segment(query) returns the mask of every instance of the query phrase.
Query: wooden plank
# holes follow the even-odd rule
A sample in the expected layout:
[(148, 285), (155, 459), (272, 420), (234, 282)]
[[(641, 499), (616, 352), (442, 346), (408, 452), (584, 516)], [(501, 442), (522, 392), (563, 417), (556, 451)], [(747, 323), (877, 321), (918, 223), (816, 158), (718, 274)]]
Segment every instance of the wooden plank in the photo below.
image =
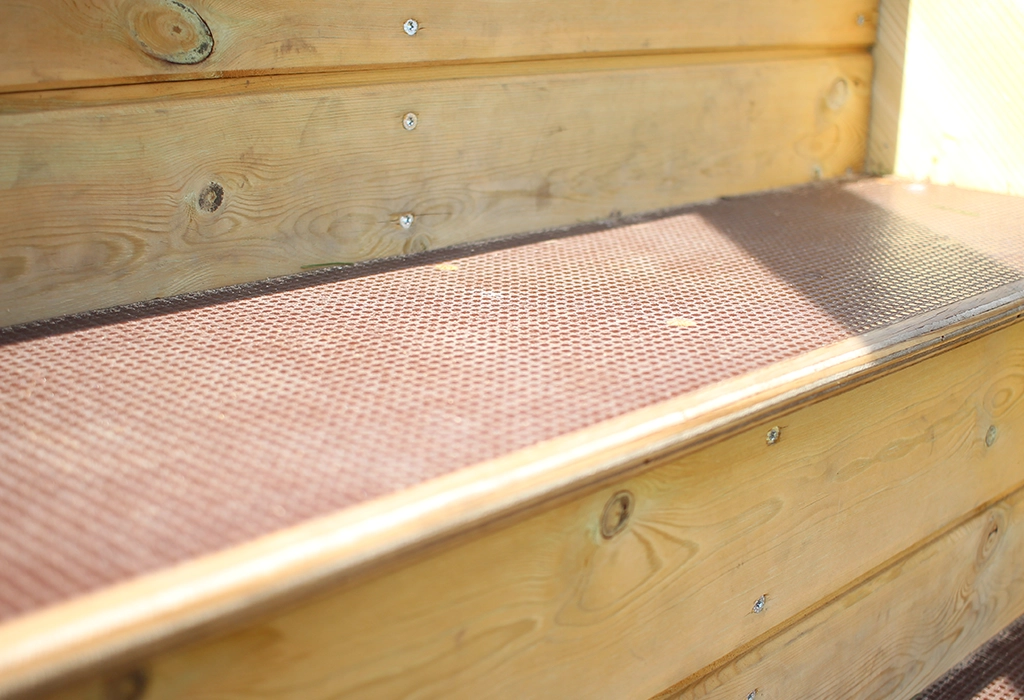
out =
[[(86, 3), (63, 0), (0, 3), (0, 91), (35, 89), (155, 80), (333, 70), (346, 67), (414, 62), (474, 61), (590, 53), (648, 52), (770, 46), (867, 46), (873, 42), (877, 0), (795, 0), (782, 5), (774, 0), (723, 0), (712, 3), (679, 3), (672, 0), (608, 0), (603, 3), (488, 0), (434, 0), (424, 3), (282, 0), (255, 3), (250, 0), (96, 0)], [(409, 18), (418, 20), (419, 30), (411, 37), (402, 28)]]
[[(765, 423), (696, 453), (667, 460), (644, 472), (534, 510), (525, 520), (472, 531), (401, 566), (390, 560), (375, 576), (351, 577), (317, 598), (247, 624), (240, 629), (141, 661), (136, 668), (148, 679), (147, 698), (241, 695), (328, 697), (647, 697), (783, 625), (978, 508), (1020, 487), (1024, 436), (1024, 325), (1019, 324), (840, 395)], [(607, 507), (624, 491), (633, 497), (627, 525), (609, 539), (602, 534), (602, 524), (617, 522)], [(72, 697), (102, 697), (104, 680), (90, 680), (67, 691)], [(766, 445), (768, 429), (778, 426), (782, 439)], [(996, 425), (999, 437), (988, 446), (985, 435)], [(752, 606), (763, 595), (767, 604), (759, 614)], [(907, 503), (928, 503), (927, 509), (908, 508)], [(45, 621), (52, 634), (58, 616)]]
[[(22, 101), (0, 117), (0, 205), (6, 213), (0, 228), (0, 325), (293, 273), (309, 265), (354, 261), (671, 206), (713, 197), (789, 185), (859, 169), (864, 158), (871, 62), (867, 53), (716, 63), (668, 57), (608, 61), (602, 71), (309, 88), (309, 80), (233, 82), (222, 95), (213, 81), (202, 95), (109, 103), (105, 95), (76, 96), (77, 106), (26, 112)], [(415, 130), (402, 128), (406, 113), (419, 115)]]
[(1024, 612), (1024, 492), (1018, 491), (910, 556), (900, 560), (820, 610), (683, 689), (662, 695), (663, 700), (686, 700), (700, 698), (744, 698), (754, 691), (758, 700), (857, 698), (908, 700)]
[(883, 23), (879, 33), (877, 101), (871, 150), (872, 170), (930, 182), (1018, 195), (1024, 194), (1024, 142), (1019, 138), (1024, 117), (1024, 103), (1016, 97), (1024, 80), (1024, 24), (1019, 1), (997, 0), (976, 7), (943, 0), (914, 0), (907, 13), (906, 2), (889, 0), (883, 8)]
[(903, 79), (910, 0), (881, 0), (879, 10), (878, 38), (873, 50), (875, 68), (871, 101), (871, 115), (866, 170), (874, 174), (893, 174), (895, 166), (903, 90)]

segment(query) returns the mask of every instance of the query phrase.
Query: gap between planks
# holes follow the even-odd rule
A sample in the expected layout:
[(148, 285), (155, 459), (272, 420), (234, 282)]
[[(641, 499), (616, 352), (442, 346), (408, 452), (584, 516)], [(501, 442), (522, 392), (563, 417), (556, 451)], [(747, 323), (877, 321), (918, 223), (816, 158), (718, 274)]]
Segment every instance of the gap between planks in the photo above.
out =
[(218, 97), (259, 92), (284, 92), (357, 86), (413, 83), (481, 78), (528, 77), (578, 73), (607, 72), (720, 64), (756, 63), (869, 55), (870, 47), (850, 46), (794, 47), (612, 53), (486, 61), (459, 61), (354, 67), (338, 70), (239, 74), (230, 72), (173, 76), (133, 83), (112, 83), (105, 81), (83, 86), (37, 89), (0, 93), (0, 114), (19, 113), (125, 103), (143, 103), (156, 100)]
[[(712, 4), (680, 3), (670, 0), (609, 0), (596, 9), (589, 3), (491, 0), (437, 0), (424, 4), (382, 0), (372, 3), (271, 0), (259, 4), (248, 0), (96, 0), (86, 3), (63, 0), (38, 0), (33, 3), (0, 3), (0, 91), (78, 86), (194, 77), (330, 70), (346, 67), (428, 62), (510, 60), (525, 57), (708, 49), (760, 46), (870, 45), (875, 39), (877, 0), (836, 0), (827, 4), (810, 0), (793, 0), (782, 7), (774, 0), (722, 0)], [(404, 32), (405, 20), (416, 18), (419, 31)]]

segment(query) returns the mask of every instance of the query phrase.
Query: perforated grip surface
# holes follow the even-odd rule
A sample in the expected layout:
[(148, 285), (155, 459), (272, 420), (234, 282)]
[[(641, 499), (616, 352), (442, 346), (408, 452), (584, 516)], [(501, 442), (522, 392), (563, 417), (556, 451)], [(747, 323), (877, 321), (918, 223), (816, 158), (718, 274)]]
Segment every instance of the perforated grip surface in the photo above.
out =
[(690, 207), (663, 218), (614, 228), (550, 234), (338, 269), (323, 269), (297, 277), (0, 330), (0, 620), (350, 506), (762, 367), (925, 313), (1021, 279), (1024, 268), (1024, 199), (883, 181), (822, 185)]

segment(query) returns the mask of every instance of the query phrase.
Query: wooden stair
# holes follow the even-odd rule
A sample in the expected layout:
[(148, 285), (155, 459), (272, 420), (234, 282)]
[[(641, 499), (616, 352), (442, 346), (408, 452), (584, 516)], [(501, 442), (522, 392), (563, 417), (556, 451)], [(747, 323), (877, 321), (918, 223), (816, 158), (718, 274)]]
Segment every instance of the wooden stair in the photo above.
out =
[(110, 700), (170, 698), (910, 698), (1024, 612), (1024, 324), (1024, 198), (1020, 100), (1011, 99), (1024, 77), (1019, 1), (995, 0), (980, 9), (940, 0), (750, 0), (323, 2), (316, 0), (41, 0), (0, 4), (0, 696)]
[(627, 224), (547, 233), (308, 273), (284, 279), (0, 329), (3, 382), (4, 575), (0, 580), (0, 688), (9, 693), (53, 691), (53, 697), (105, 697), (135, 683), (151, 698), (239, 695), (325, 697), (730, 697), (909, 697), (1024, 611), (1022, 506), (1024, 418), (1024, 199), (890, 180), (868, 179), (729, 199)]

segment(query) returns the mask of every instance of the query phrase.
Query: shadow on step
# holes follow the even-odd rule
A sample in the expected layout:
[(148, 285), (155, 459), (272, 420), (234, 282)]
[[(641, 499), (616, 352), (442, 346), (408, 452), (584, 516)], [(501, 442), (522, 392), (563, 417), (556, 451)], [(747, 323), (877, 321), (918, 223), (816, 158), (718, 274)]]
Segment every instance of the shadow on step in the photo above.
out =
[[(1019, 200), (1017, 218), (943, 207), (943, 189), (910, 184), (863, 181), (843, 185), (827, 184), (740, 198), (699, 209), (701, 217), (758, 261), (766, 269), (855, 335), (946, 306), (1024, 278), (1020, 272), (974, 244), (979, 234), (991, 237), (994, 226), (1010, 237), (1024, 235), (1024, 199)], [(983, 205), (1000, 196), (956, 190)], [(871, 195), (882, 195), (888, 206), (872, 201)]]

